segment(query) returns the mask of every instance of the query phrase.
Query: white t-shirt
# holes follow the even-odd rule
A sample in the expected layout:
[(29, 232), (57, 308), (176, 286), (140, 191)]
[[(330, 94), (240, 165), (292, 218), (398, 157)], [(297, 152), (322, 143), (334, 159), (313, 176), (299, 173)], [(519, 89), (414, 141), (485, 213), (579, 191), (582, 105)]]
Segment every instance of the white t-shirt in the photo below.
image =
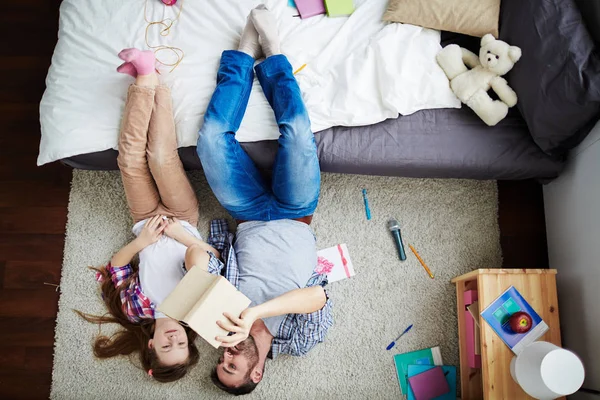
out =
[[(158, 307), (174, 289), (185, 274), (185, 268), (184, 264), (185, 258), (186, 246), (171, 238), (163, 235), (158, 241), (143, 249), (139, 254), (139, 278), (142, 292)], [(186, 221), (180, 221), (184, 228), (190, 233), (199, 239), (202, 239), (198, 230)], [(138, 237), (148, 219), (145, 219), (135, 224), (131, 231)], [(156, 312), (155, 318), (164, 318), (164, 314)]]

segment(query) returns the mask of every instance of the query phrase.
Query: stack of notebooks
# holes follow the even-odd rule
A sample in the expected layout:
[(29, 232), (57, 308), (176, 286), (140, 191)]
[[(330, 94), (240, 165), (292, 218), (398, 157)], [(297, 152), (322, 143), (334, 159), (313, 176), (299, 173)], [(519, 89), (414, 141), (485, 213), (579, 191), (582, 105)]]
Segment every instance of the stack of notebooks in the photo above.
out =
[(395, 355), (394, 358), (397, 374), (402, 394), (406, 395), (408, 400), (456, 400), (456, 367), (443, 365), (440, 348), (436, 347)]
[(297, 7), (300, 17), (303, 19), (327, 13), (327, 16), (331, 17), (350, 16), (355, 10), (353, 0), (289, 0), (289, 5)]

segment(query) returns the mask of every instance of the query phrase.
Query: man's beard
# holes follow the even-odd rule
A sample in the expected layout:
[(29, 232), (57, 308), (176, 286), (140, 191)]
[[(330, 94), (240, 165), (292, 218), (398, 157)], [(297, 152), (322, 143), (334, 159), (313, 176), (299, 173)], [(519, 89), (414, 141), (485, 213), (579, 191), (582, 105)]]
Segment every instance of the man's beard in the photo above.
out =
[(258, 349), (254, 340), (252, 336), (248, 336), (248, 338), (241, 342), (236, 346), (237, 350), (248, 360), (249, 370), (251, 370), (257, 365), (259, 360)]

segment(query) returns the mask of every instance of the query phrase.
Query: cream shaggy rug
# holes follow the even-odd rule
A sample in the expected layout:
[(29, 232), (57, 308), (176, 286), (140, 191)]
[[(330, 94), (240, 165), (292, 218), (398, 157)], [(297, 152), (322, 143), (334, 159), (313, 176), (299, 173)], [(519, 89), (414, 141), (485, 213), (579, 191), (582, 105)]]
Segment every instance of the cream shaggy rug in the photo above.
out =
[[(326, 340), (304, 358), (283, 357), (267, 362), (264, 380), (248, 399), (392, 399), (400, 396), (392, 354), (439, 345), (446, 365), (458, 365), (458, 350), (455, 291), (451, 278), (477, 268), (493, 268), (502, 266), (497, 219), (497, 190), (495, 182), (452, 180), (429, 180), (324, 174), (321, 199), (313, 223), (320, 249), (346, 242), (356, 271), (356, 277), (329, 285), (334, 305), (335, 323)], [(52, 394), (53, 399), (214, 399), (230, 397), (211, 385), (209, 374), (219, 354), (199, 339), (197, 343), (202, 354), (200, 363), (187, 378), (172, 384), (155, 383), (125, 358), (99, 361), (93, 358), (91, 343), (99, 328), (80, 319), (72, 310), (77, 309), (92, 313), (103, 313), (104, 309), (93, 274), (86, 266), (103, 264), (131, 238), (131, 225), (118, 172), (74, 171), (69, 207), (63, 271), (60, 286), (61, 293), (56, 331)], [(201, 172), (189, 174), (201, 203), (200, 231), (206, 238), (210, 219), (227, 216), (211, 192)], [(435, 280), (431, 280), (407, 247), (407, 261), (400, 262), (385, 222), (391, 217), (396, 217), (402, 226), (404, 242), (413, 244), (435, 274)], [(384, 348), (410, 323), (415, 326), (391, 352)], [(361, 192), (367, 187), (373, 219), (367, 222)], [(102, 331), (108, 333), (114, 328), (104, 325)]]

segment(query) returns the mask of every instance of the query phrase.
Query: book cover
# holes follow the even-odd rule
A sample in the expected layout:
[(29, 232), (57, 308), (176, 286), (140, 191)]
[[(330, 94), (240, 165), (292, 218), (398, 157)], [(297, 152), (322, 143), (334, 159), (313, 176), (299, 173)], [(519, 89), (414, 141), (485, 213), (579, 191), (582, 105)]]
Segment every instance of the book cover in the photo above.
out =
[(318, 15), (323, 14), (326, 12), (323, 0), (295, 0), (296, 8), (297, 8), (301, 18), (304, 19)]
[[(510, 287), (481, 312), (481, 316), (512, 351), (518, 355), (525, 347), (538, 339), (549, 329), (547, 325), (516, 289), (513, 285)], [(519, 311), (523, 311), (530, 315), (532, 320), (532, 327), (527, 333), (515, 333), (510, 327), (509, 322), (510, 316)]]
[(408, 375), (409, 393), (412, 392), (414, 396), (415, 400), (430, 400), (450, 392), (450, 388), (445, 378), (444, 372), (440, 366), (437, 366), (426, 371), (412, 376)]
[(218, 348), (220, 343), (215, 340), (215, 336), (225, 336), (229, 333), (216, 324), (217, 320), (225, 321), (224, 312), (234, 315), (239, 315), (250, 305), (251, 301), (222, 276), (214, 275), (200, 268), (194, 267), (189, 270), (173, 291), (157, 308), (157, 310), (172, 318), (185, 323), (205, 340), (214, 347)]
[(320, 274), (326, 274), (330, 283), (349, 278), (355, 275), (355, 273), (348, 249), (346, 244), (340, 244), (336, 246), (320, 250), (317, 253), (317, 266), (315, 271)]
[(408, 394), (408, 365), (428, 365), (433, 366), (437, 365), (439, 366), (443, 364), (441, 354), (440, 348), (437, 346), (432, 348), (423, 349), (411, 352), (395, 355), (394, 360), (397, 376), (402, 394)]
[(353, 13), (355, 9), (353, 0), (324, 0), (324, 2), (328, 17), (332, 17), (348, 16)]
[[(441, 366), (450, 390), (446, 393), (433, 399), (437, 400), (456, 400), (457, 396), (457, 372), (455, 366)], [(422, 373), (437, 367), (430, 365), (408, 365), (408, 374), (409, 378)], [(407, 398), (409, 400), (416, 400), (416, 399), (411, 387), (409, 385), (409, 392)]]

